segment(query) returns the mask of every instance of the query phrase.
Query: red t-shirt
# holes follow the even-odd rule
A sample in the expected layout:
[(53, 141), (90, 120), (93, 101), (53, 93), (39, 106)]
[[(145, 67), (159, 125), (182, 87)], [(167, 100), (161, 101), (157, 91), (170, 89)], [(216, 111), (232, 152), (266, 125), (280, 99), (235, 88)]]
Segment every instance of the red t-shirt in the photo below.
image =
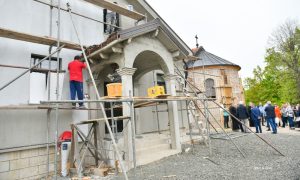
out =
[(72, 80), (76, 81), (83, 82), (82, 69), (86, 68), (86, 64), (78, 60), (75, 60), (71, 62), (68, 65), (68, 69), (70, 73), (70, 81)]

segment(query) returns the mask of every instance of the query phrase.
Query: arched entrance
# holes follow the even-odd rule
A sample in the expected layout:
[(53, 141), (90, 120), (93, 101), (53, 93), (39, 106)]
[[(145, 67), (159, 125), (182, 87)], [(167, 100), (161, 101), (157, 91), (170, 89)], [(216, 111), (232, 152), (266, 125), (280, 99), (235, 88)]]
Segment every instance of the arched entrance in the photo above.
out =
[[(168, 90), (165, 81), (163, 78), (165, 74), (169, 74), (169, 70), (165, 62), (162, 57), (158, 54), (152, 51), (147, 50), (142, 52), (136, 56), (136, 58), (132, 66), (137, 69), (133, 77), (133, 82), (134, 92), (135, 96), (147, 96), (147, 89), (154, 86), (159, 85), (163, 85), (165, 89), (165, 94)], [(161, 103), (147, 107), (139, 108), (135, 110), (136, 116), (136, 134), (151, 133), (155, 133), (167, 130), (169, 130), (169, 122), (167, 109), (168, 107), (166, 102), (161, 102)]]

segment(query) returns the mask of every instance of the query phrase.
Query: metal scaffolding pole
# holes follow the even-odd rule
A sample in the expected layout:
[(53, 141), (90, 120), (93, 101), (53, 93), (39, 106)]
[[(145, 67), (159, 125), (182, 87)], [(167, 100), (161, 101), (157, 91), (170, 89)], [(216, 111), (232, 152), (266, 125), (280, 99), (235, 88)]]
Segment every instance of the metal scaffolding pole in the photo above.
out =
[[(210, 123), (209, 116), (207, 106), (207, 101), (204, 101), (205, 112), (206, 126), (208, 138), (209, 149), (209, 153), (211, 157), (212, 155), (212, 150), (211, 143), (210, 134), (210, 130), (209, 126), (210, 128), (209, 121)], [(196, 105), (197, 107), (197, 104)]]
[[(57, 167), (58, 155), (58, 127), (59, 109), (59, 105), (60, 104), (56, 103), (55, 114), (55, 159), (54, 157), (55, 161), (54, 167), (55, 175), (55, 179), (57, 179), (57, 171), (58, 165)], [(59, 73), (60, 63), (59, 65), (60, 50), (58, 50), (57, 53), (57, 64), (56, 81), (56, 100), (59, 100), (59, 91), (60, 87), (59, 80)], [(58, 12), (57, 12), (58, 17), (57, 22), (57, 47), (61, 46), (60, 45), (60, 26), (61, 28), (60, 19), (60, 9), (61, 5), (60, 0), (58, 0)]]
[[(158, 105), (156, 102), (155, 106), (156, 112), (156, 117), (157, 123), (158, 133), (161, 134), (160, 129), (159, 118), (158, 109)], [(156, 86), (157, 85), (157, 81), (154, 79), (156, 79), (155, 75), (155, 71), (153, 71), (153, 85)]]
[[(48, 109), (47, 112), (47, 166), (46, 164), (47, 173), (46, 178), (50, 177), (49, 176), (50, 167), (49, 162), (50, 162), (49, 153), (49, 144), (50, 128), (51, 116), (50, 118), (51, 113), (51, 109)], [(48, 100), (50, 100), (51, 79), (50, 72), (51, 74), (51, 57), (52, 57), (51, 55), (49, 56), (48, 69), (48, 77), (47, 81), (48, 91)], [(54, 7), (50, 6), (49, 17), (50, 21), (49, 22), (49, 37), (52, 37), (52, 31), (53, 25), (52, 21), (53, 15), (53, 8)], [(52, 48), (53, 46), (51, 45), (49, 48), (49, 53), (50, 55), (52, 50)], [(53, 4), (53, 0), (50, 0), (50, 4), (52, 5)], [(59, 61), (58, 59), (57, 63)]]
[(49, 168), (50, 170), (49, 166), (50, 168), (49, 161), (50, 161), (49, 158), (50, 160), (49, 155), (49, 145), (50, 129), (50, 123), (51, 119), (50, 117), (51, 113), (51, 109), (48, 109), (47, 112), (47, 134), (46, 132), (47, 143), (46, 147), (47, 151), (47, 163), (46, 167), (47, 171), (47, 175), (46, 177), (50, 176), (49, 175)]
[[(134, 108), (134, 104), (133, 102), (129, 102), (130, 108), (130, 115), (132, 136), (132, 143), (133, 157), (134, 173), (136, 172), (136, 165), (137, 167), (136, 158), (136, 152), (135, 137), (135, 119)], [(131, 97), (133, 93), (130, 91), (129, 93)]]

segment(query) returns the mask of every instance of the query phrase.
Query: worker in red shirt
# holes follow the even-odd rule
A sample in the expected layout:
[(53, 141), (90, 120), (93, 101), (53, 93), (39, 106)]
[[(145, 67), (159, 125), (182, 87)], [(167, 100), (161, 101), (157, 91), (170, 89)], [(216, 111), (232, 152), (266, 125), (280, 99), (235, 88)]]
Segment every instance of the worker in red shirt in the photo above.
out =
[[(83, 79), (82, 70), (86, 68), (86, 64), (85, 63), (81, 61), (81, 57), (79, 56), (75, 56), (73, 61), (68, 64), (68, 68), (70, 75), (70, 86), (71, 100), (75, 100), (76, 94), (77, 94), (78, 101), (79, 100), (83, 100)], [(84, 108), (86, 107), (82, 104), (84, 103), (79, 103), (79, 108)], [(76, 103), (72, 103), (73, 108), (76, 108)]]

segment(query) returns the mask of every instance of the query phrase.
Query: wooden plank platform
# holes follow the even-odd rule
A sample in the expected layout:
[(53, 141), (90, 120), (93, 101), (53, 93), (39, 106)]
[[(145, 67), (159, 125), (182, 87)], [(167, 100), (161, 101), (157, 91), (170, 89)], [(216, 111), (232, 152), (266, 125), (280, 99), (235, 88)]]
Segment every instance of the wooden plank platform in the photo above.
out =
[[(34, 110), (40, 110), (38, 109), (42, 110), (55, 109), (55, 106), (43, 105), (35, 105), (25, 104), (21, 104), (19, 105), (14, 105), (0, 106), (0, 110), (32, 110), (36, 109)], [(75, 108), (75, 109), (71, 107), (63, 107), (61, 106), (57, 109), (64, 110), (99, 110), (101, 109), (93, 108), (84, 108), (86, 109)]]
[[(101, 121), (105, 121), (105, 118), (101, 118), (99, 119), (93, 119), (89, 120), (81, 121), (75, 124), (78, 125), (92, 123)], [(106, 119), (111, 120), (113, 119), (114, 120), (119, 120), (130, 119), (130, 116), (119, 116), (117, 117), (112, 118), (110, 117)]]
[[(139, 108), (151, 106), (164, 102), (165, 104), (167, 101), (181, 101), (192, 100), (196, 98), (194, 98), (181, 96), (168, 96), (166, 97), (154, 97), (156, 98), (148, 97), (132, 97), (134, 105), (135, 108)], [(6, 105), (0, 106), (0, 110), (24, 110), (29, 109), (27, 110), (34, 109), (52, 109), (52, 110), (56, 108), (53, 104), (55, 103), (49, 103), (53, 105), (48, 105), (46, 103), (42, 104), (28, 104), (10, 105)], [(70, 103), (62, 102), (58, 102), (59, 104), (59, 108), (57, 109), (64, 110), (100, 110), (100, 108), (87, 108), (83, 109), (77, 108), (75, 109), (70, 106), (65, 105)], [(106, 100), (109, 102), (113, 100), (120, 100), (119, 103), (123, 100), (128, 100), (129, 97), (102, 97), (101, 100)], [(120, 108), (121, 110), (122, 106), (121, 104), (113, 107), (115, 109)], [(91, 100), (93, 102), (86, 102), (89, 103), (100, 103), (98, 102), (94, 102)], [(105, 110), (110, 110), (110, 108), (105, 108)]]
[[(3, 28), (0, 27), (0, 37), (8, 38), (18, 40), (34, 43), (46, 45), (52, 45), (56, 46), (57, 42), (57, 39), (45, 36), (38, 36), (26, 33), (24, 33)], [(81, 49), (79, 44), (72, 43), (72, 42), (60, 40), (60, 45), (65, 45), (64, 48), (76, 50), (78, 50), (80, 51)]]
[(120, 14), (131, 18), (136, 20), (140, 20), (145, 18), (145, 16), (144, 15), (137, 12), (128, 10), (128, 9), (121, 6), (117, 4), (109, 2), (110, 1), (104, 0), (85, 0), (85, 1), (98, 6), (112, 11)]

